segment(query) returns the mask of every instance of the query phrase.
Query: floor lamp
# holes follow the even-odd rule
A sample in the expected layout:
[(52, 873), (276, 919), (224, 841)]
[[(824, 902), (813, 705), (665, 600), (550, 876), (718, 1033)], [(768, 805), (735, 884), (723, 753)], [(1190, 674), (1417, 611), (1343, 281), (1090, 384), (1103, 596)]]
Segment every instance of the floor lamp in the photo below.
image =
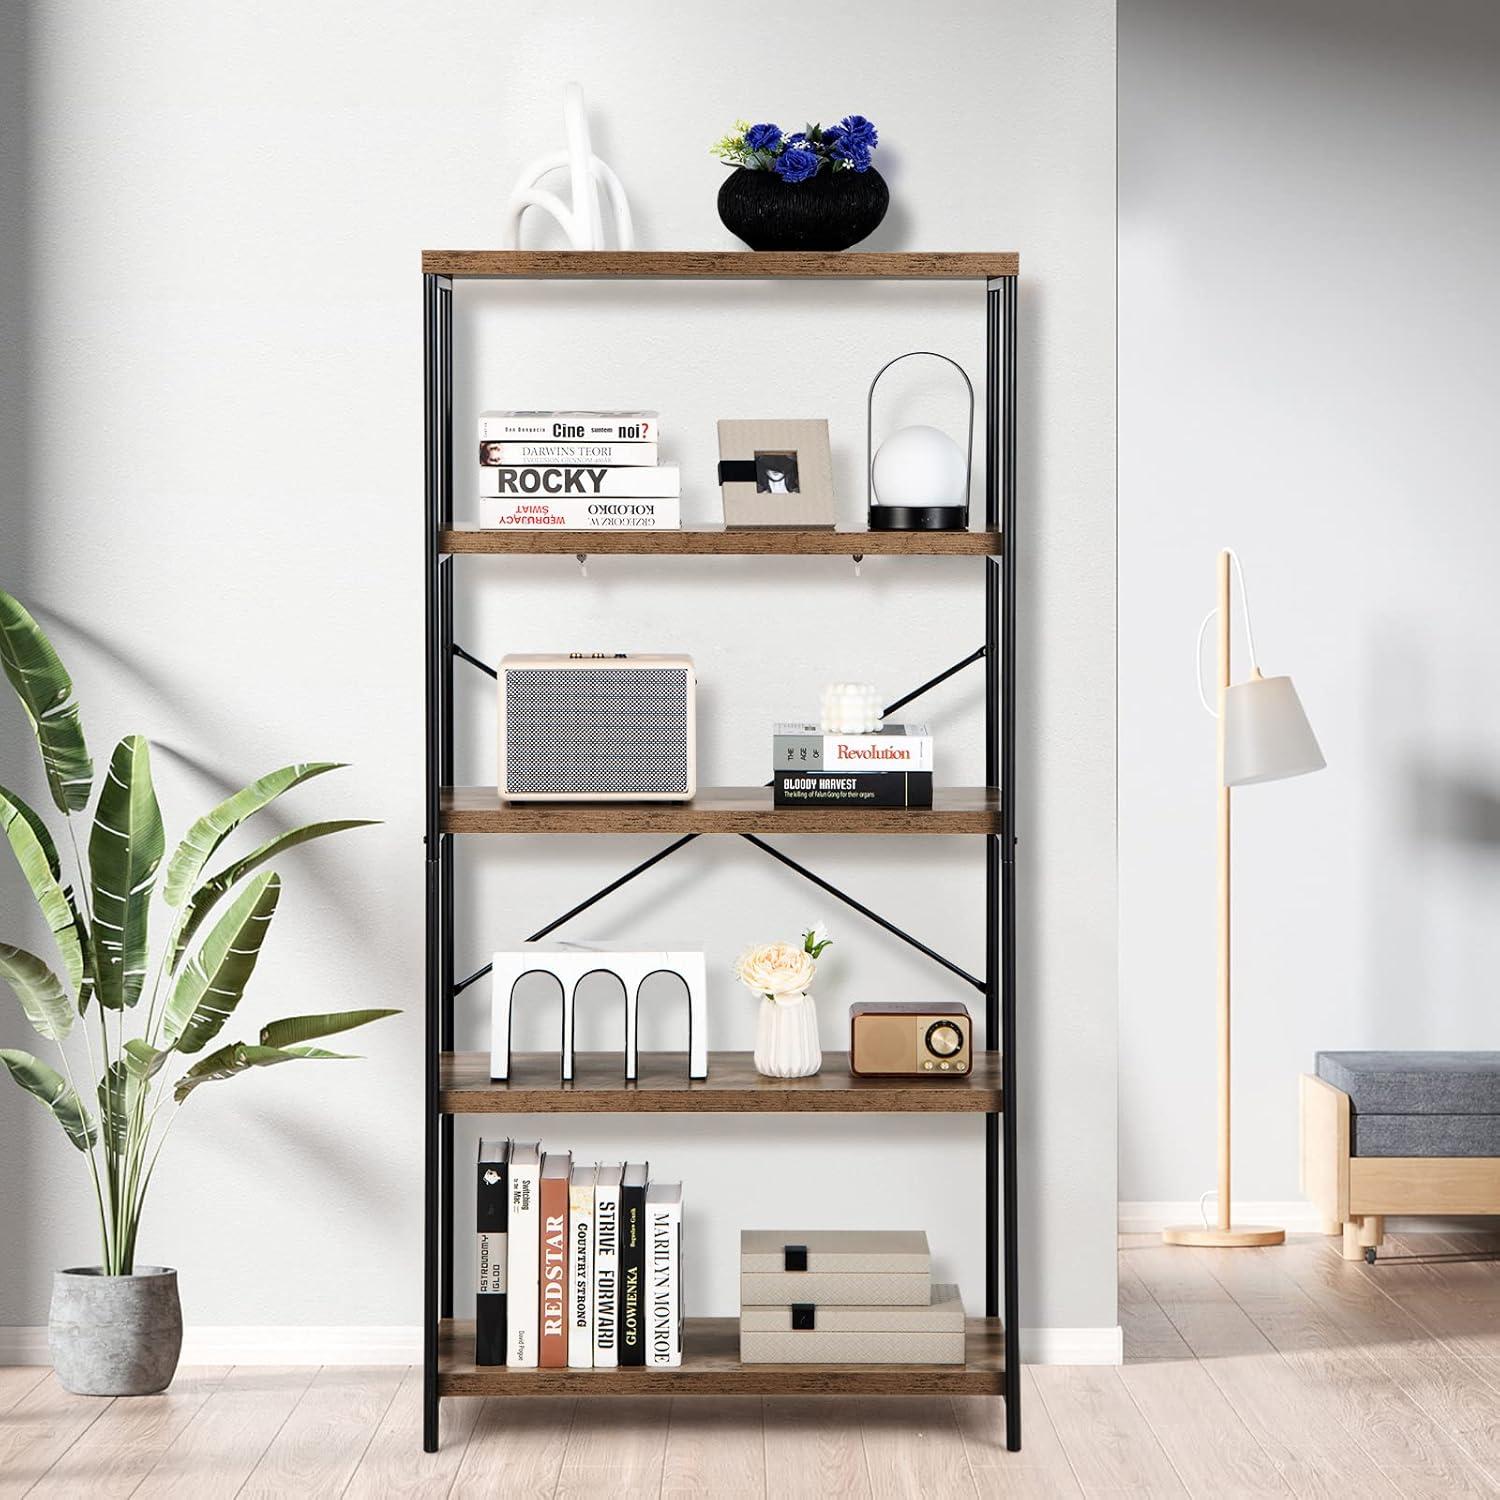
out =
[[(1217, 781), (1218, 875), (1217, 889), (1218, 1155), (1217, 1222), (1213, 1225), (1174, 1226), (1162, 1231), (1167, 1244), (1216, 1247), (1264, 1246), (1283, 1243), (1286, 1231), (1278, 1227), (1235, 1225), (1232, 1221), (1231, 1167), (1231, 788), (1288, 778), (1323, 769), (1325, 761), (1289, 676), (1263, 677), (1257, 662), (1243, 574), (1237, 555), (1227, 549), (1219, 554), (1217, 569), (1217, 610), (1206, 618), (1198, 636), (1200, 654), (1203, 631), (1212, 620), (1217, 624)], [(1245, 682), (1231, 685), (1231, 568), (1238, 576), (1251, 675)]]

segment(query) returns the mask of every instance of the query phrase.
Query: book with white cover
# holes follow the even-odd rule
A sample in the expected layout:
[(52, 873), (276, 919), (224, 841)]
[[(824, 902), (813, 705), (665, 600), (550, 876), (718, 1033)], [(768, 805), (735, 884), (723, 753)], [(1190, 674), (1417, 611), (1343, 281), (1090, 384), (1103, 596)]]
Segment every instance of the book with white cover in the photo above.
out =
[(667, 498), (680, 496), (680, 468), (674, 463), (640, 466), (616, 466), (597, 464), (554, 463), (536, 466), (505, 465), (480, 466), (479, 498), (576, 500), (634, 498)]
[(479, 499), (479, 525), (484, 529), (616, 530), (625, 529), (676, 529), (680, 527), (680, 500), (672, 497), (633, 499), (597, 499), (593, 500), (501, 497), (493, 496)]
[(538, 1365), (539, 1265), (540, 1227), (539, 1207), (541, 1151), (539, 1142), (513, 1143), (509, 1161), (510, 1200), (507, 1239), (507, 1313), (508, 1365), (532, 1369)]
[(652, 1183), (648, 1187), (646, 1197), (647, 1240), (646, 1247), (647, 1366), (676, 1367), (682, 1364), (681, 1245), (682, 1188), (680, 1183)]
[(657, 442), (563, 441), (484, 441), (479, 444), (479, 462), (485, 466), (517, 465), (521, 466), (601, 464), (613, 466), (655, 466), (659, 460)]
[(805, 772), (825, 771), (845, 773), (888, 771), (933, 772), (933, 735), (927, 725), (887, 723), (878, 731), (862, 734), (829, 733), (812, 723), (776, 723), (773, 728), (773, 770)]
[(596, 1368), (618, 1366), (620, 1189), (623, 1172), (623, 1163), (600, 1165), (595, 1182), (594, 1205), (595, 1226), (593, 1363)]
[(594, 1201), (598, 1168), (594, 1166), (578, 1166), (573, 1169), (569, 1192), (568, 1366), (576, 1368), (591, 1368), (593, 1364), (593, 1294), (594, 1230)]
[(656, 441), (659, 437), (658, 413), (654, 411), (556, 411), (500, 410), (481, 412), (478, 425), (479, 440), (626, 441)]

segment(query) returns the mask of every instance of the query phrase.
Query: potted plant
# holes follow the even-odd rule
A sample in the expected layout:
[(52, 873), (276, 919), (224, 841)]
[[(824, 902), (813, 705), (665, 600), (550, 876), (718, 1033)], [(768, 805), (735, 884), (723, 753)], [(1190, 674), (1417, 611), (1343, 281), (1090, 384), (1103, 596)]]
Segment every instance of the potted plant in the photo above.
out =
[[(46, 822), (13, 792), (0, 786), (0, 825), (51, 935), (58, 963), (0, 940), (0, 971), (38, 1035), (53, 1045), (62, 1070), (26, 1051), (0, 1047), (0, 1064), (49, 1110), (83, 1159), (99, 1219), (100, 1263), (56, 1272), (49, 1324), (49, 1346), (61, 1384), (78, 1394), (144, 1394), (164, 1389), (175, 1372), (182, 1330), (175, 1269), (135, 1263), (141, 1213), (162, 1147), (181, 1106), (199, 1086), (260, 1067), (343, 1056), (308, 1043), (395, 1013), (378, 1009), (284, 1018), (263, 1026), (256, 1041), (219, 1044), (219, 1034), (245, 994), (281, 894), (280, 876), (264, 866), (295, 845), (372, 821), (340, 820), (307, 824), (279, 834), (208, 874), (208, 862), (239, 825), (292, 787), (337, 766), (323, 761), (286, 766), (232, 795), (192, 824), (158, 879), (166, 845), (145, 738), (129, 734), (116, 745), (98, 793), (70, 677), (45, 634), (18, 600), (0, 590), (0, 662), (34, 729), (51, 798), (63, 820), (78, 882), (71, 885)], [(158, 887), (167, 911), (167, 934), (152, 965), (147, 922)], [(74, 821), (95, 801), (85, 858)]]
[(757, 1071), (765, 1077), (786, 1078), (813, 1076), (821, 1070), (821, 1053), (815, 1004), (810, 991), (819, 959), (832, 940), (822, 922), (815, 922), (796, 943), (780, 941), (748, 948), (738, 956), (734, 966), (735, 977), (760, 1000), (754, 1061)]
[(787, 135), (776, 124), (737, 122), (735, 130), (711, 148), (713, 154), (735, 169), (721, 187), (716, 204), (724, 226), (755, 250), (841, 251), (871, 234), (885, 216), (889, 201), (888, 187), (871, 162), (879, 138), (874, 124), (863, 116), (851, 115), (829, 127), (813, 124)]

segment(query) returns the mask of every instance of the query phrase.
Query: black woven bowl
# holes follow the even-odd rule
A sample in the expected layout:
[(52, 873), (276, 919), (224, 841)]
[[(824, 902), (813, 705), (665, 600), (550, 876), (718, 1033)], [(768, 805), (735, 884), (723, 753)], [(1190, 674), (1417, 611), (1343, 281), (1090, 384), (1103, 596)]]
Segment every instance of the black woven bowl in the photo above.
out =
[(772, 171), (738, 168), (724, 180), (717, 198), (718, 213), (724, 225), (754, 251), (842, 251), (865, 239), (881, 222), (889, 205), (889, 191), (878, 171), (872, 168), (864, 172), (824, 170), (805, 182), (788, 184)]

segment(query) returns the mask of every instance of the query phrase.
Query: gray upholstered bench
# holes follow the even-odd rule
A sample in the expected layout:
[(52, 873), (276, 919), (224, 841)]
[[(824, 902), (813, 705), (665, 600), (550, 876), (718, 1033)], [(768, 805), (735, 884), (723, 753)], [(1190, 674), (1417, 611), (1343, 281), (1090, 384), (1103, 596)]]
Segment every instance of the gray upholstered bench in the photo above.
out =
[(1319, 1052), (1314, 1075), (1301, 1076), (1302, 1191), (1321, 1212), (1325, 1234), (1343, 1233), (1343, 1256), (1375, 1261), (1387, 1214), (1500, 1214), (1500, 1052)]

